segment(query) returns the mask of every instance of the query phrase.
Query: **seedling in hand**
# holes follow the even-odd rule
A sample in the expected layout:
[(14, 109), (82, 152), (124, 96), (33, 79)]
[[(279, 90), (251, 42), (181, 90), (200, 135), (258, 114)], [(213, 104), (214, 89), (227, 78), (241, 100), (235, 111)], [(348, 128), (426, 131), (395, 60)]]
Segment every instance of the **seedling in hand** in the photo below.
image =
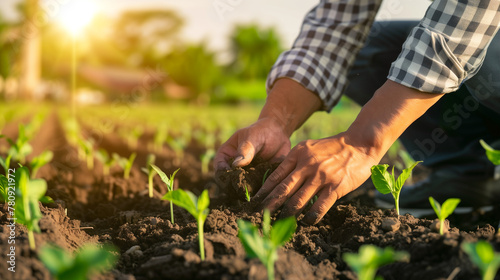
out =
[(110, 174), (110, 169), (113, 165), (115, 162), (115, 158), (110, 156), (109, 155), (106, 150), (102, 149), (99, 149), (96, 154), (97, 159), (103, 164), (103, 174), (106, 176)]
[(406, 252), (393, 251), (393, 249), (389, 247), (382, 249), (373, 245), (362, 245), (359, 249), (359, 253), (345, 253), (342, 255), (343, 259), (357, 275), (359, 280), (374, 280), (378, 268), (384, 265), (392, 263), (396, 261), (409, 261), (409, 254)]
[[(179, 170), (180, 169), (175, 170), (169, 178), (160, 168), (153, 164), (153, 165), (150, 166), (157, 172), (161, 179), (167, 186), (168, 192), (172, 192), (174, 187), (174, 179), (176, 174)], [(173, 203), (174, 202), (170, 201), (171, 221), (172, 224), (174, 224), (174, 220)], [(166, 200), (165, 196), (161, 198)]]
[(116, 253), (112, 253), (115, 249), (111, 247), (106, 247), (102, 249), (93, 244), (81, 246), (74, 254), (71, 254), (65, 250), (55, 245), (47, 245), (40, 249), (39, 258), (49, 271), (54, 278), (58, 280), (85, 280), (98, 273), (102, 273), (113, 268), (117, 261)]
[(460, 199), (456, 198), (450, 198), (445, 201), (442, 205), (442, 206), (431, 196), (430, 198), (429, 196), (429, 201), (437, 216), (440, 222), (440, 234), (443, 235), (444, 233), (444, 222), (447, 217), (452, 214), (455, 209), (460, 202)]
[(42, 179), (37, 179), (29, 180), (29, 170), (25, 167), (18, 167), (15, 172), (16, 196), (15, 211), (11, 211), (17, 223), (25, 225), (28, 231), (28, 236), (30, 247), (33, 251), (36, 247), (33, 232), (39, 233), (40, 229), (38, 223), (42, 216), (39, 206), (38, 201), (44, 198), (47, 187), (46, 181)]
[(413, 168), (422, 161), (418, 161), (408, 168), (403, 170), (400, 176), (396, 180), (394, 174), (394, 166), (392, 169), (392, 175), (387, 171), (389, 164), (377, 165), (372, 166), (371, 171), (371, 179), (377, 190), (383, 194), (391, 193), (393, 195), (395, 202), (395, 206), (398, 216), (399, 214), (399, 198), (400, 192), (403, 186), (405, 181), (410, 177)]
[(47, 151), (42, 152), (41, 154), (31, 160), (30, 166), (32, 171), (32, 175), (31, 173), (32, 178), (35, 178), (39, 169), (51, 161), (53, 157), (53, 153), (52, 152), (47, 150)]
[(189, 212), (196, 219), (198, 227), (199, 239), (199, 244), (201, 260), (205, 259), (204, 242), (203, 233), (204, 235), (203, 229), (204, 223), (209, 213), (208, 207), (210, 203), (209, 195), (207, 190), (204, 190), (200, 196), (201, 197), (196, 197), (193, 193), (180, 189), (178, 189), (167, 193), (163, 198), (172, 201), (176, 205), (183, 208)]
[(260, 235), (257, 227), (247, 221), (241, 220), (237, 221), (239, 229), (238, 235), (244, 247), (248, 257), (252, 258), (256, 257), (267, 267), (268, 279), (274, 279), (274, 264), (278, 257), (277, 250), (283, 245), (291, 239), (296, 229), (296, 222), (295, 217), (290, 217), (277, 221), (271, 228), (270, 223), (270, 215), (267, 209), (264, 212), (262, 226), (263, 236)]
[(147, 163), (146, 167), (141, 169), (142, 171), (148, 175), (148, 179), (149, 197), (152, 198), (153, 198), (153, 178), (155, 174), (156, 176), (156, 172), (152, 167), (155, 161), (155, 155), (151, 154), (149, 154), (147, 159)]
[(136, 157), (136, 153), (132, 153), (128, 159), (120, 156), (114, 152), (113, 157), (118, 164), (124, 171), (123, 179), (129, 179), (130, 175), (130, 172), (133, 165), (133, 163)]
[(464, 242), (462, 245), (462, 250), (466, 252), (469, 256), (470, 260), (478, 267), (481, 273), (483, 280), (494, 280), (496, 274), (500, 266), (500, 254), (496, 253), (493, 249), (489, 242), (482, 240), (475, 243), (470, 243)]

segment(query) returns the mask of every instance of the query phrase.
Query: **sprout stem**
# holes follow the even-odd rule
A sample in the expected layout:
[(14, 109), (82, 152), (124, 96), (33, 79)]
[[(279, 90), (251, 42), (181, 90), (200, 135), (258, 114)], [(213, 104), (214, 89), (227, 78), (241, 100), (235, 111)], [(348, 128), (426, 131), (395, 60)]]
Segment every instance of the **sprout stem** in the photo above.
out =
[(28, 230), (28, 237), (30, 248), (30, 249), (35, 250), (36, 248), (35, 240), (34, 235), (32, 230)]
[(171, 200), (170, 202), (171, 217), (171, 223), (174, 224), (174, 219), (173, 208), (173, 204)]
[(149, 193), (149, 197), (152, 198), (153, 198), (153, 177), (154, 176), (150, 175), (149, 174), (148, 179)]
[(199, 240), (200, 256), (202, 261), (206, 260), (205, 259), (204, 242), (203, 230), (204, 222), (200, 216), (197, 220), (198, 220), (198, 226)]

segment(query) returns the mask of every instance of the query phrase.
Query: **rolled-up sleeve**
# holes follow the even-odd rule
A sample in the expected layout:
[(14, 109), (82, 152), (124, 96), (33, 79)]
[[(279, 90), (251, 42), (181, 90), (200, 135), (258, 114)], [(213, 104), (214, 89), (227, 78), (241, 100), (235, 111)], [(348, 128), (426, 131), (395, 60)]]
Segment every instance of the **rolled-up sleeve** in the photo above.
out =
[(318, 95), (323, 102), (323, 109), (329, 111), (338, 101), (347, 84), (347, 73), (359, 50), (363, 45), (370, 28), (373, 22), (382, 0), (340, 0), (335, 1), (322, 1), (306, 15), (300, 32), (291, 49), (282, 53), (271, 70), (267, 80), (267, 87), (268, 93), (277, 79), (286, 77), (296, 81), (312, 92)]
[(487, 51), (488, 46), (499, 28), (500, 20), (500, 0), (435, 0), (428, 9), (423, 19), (413, 30), (403, 45), (403, 49), (396, 61), (392, 63), (388, 79), (423, 92), (436, 93), (448, 93), (457, 90), (463, 82), (475, 75), (481, 66)]

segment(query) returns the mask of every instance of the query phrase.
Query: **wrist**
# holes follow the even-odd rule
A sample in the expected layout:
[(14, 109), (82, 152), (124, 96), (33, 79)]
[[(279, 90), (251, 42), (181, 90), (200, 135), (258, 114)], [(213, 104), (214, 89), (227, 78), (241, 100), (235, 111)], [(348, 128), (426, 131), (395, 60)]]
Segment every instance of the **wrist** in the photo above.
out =
[(320, 108), (322, 103), (318, 96), (308, 90), (298, 83), (288, 78), (284, 78), (277, 80), (266, 99), (266, 103), (263, 108), (258, 120), (269, 119), (277, 123), (288, 137), (306, 121), (309, 116)]

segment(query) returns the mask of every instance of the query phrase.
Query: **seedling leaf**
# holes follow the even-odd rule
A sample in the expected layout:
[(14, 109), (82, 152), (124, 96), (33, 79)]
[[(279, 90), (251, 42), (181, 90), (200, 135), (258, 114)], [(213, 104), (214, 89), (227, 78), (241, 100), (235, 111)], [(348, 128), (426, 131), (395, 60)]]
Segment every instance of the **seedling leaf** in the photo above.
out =
[(387, 170), (389, 166), (388, 164), (384, 164), (382, 165), (376, 165), (372, 166), (371, 171), (371, 179), (377, 190), (383, 194), (387, 194), (392, 192), (394, 188), (392, 185), (392, 180), (389, 173), (388, 174)]
[(481, 273), (483, 280), (493, 280), (500, 265), (500, 254), (495, 253), (490, 243), (481, 239), (479, 242), (473, 243), (464, 242), (462, 245), (462, 250), (468, 254), (471, 261), (476, 265), (477, 265)]
[(437, 216), (440, 222), (440, 234), (443, 235), (444, 231), (444, 220), (450, 215), (451, 215), (456, 208), (459, 203), (460, 203), (460, 199), (456, 198), (450, 198), (445, 201), (442, 205), (442, 206), (431, 196), (430, 198), (429, 196), (429, 201)]
[(273, 226), (271, 230), (271, 242), (277, 247), (281, 246), (285, 243), (292, 238), (293, 235), (297, 227), (296, 222), (294, 217), (289, 217), (282, 220), (277, 221)]
[(489, 145), (483, 140), (481, 138), (480, 143), (485, 150), (488, 158), (494, 165), (500, 165), (500, 150), (496, 150)]

